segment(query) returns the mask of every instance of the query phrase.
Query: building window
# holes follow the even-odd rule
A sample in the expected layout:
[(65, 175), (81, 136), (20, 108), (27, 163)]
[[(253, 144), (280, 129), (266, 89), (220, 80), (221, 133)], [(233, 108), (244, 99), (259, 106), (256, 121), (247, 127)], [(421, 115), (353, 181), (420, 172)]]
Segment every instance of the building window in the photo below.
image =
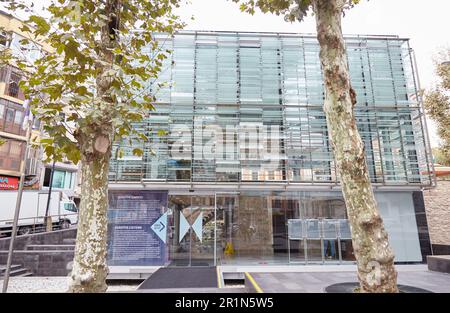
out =
[(33, 121), (33, 129), (38, 130), (40, 129), (41, 123), (39, 119), (35, 118)]
[(22, 149), (22, 144), (21, 142), (11, 141), (10, 144), (10, 155), (14, 157), (19, 157), (21, 155)]
[(28, 40), (28, 43), (24, 44), (22, 40), (25, 40), (26, 38), (22, 36), (15, 33), (13, 33), (12, 36), (11, 44), (11, 48), (16, 56), (27, 57), (25, 58), (31, 62), (33, 62), (40, 57), (41, 53), (41, 47), (36, 44)]
[(9, 47), (9, 38), (8, 33), (4, 31), (0, 31), (0, 46)]
[[(71, 189), (72, 187), (72, 182), (74, 173), (65, 171), (57, 170), (55, 170), (53, 176), (52, 188)], [(51, 168), (47, 168), (45, 169), (44, 182), (44, 187), (50, 187)]]
[(7, 78), (9, 70), (10, 69), (6, 66), (2, 66), (4, 67), (0, 68), (0, 82), (5, 82)]
[(8, 154), (9, 150), (9, 145), (10, 141), (9, 140), (5, 140), (7, 141), (2, 145), (0, 145), (0, 155), (5, 156)]
[(22, 119), (23, 115), (21, 111), (16, 111), (14, 122), (16, 124), (20, 124), (18, 125), (22, 124)]
[(14, 121), (15, 111), (15, 110), (8, 108), (7, 107), (6, 114), (6, 122), (12, 122)]
[(0, 130), (6, 132), (10, 133), (24, 136), (26, 132), (25, 131), (22, 126), (25, 114), (20, 104), (2, 99), (0, 99)]
[(0, 105), (0, 119), (3, 119), (4, 115), (5, 107), (5, 105), (1, 104)]
[(21, 75), (20, 75), (17, 73), (11, 72), (8, 88), (8, 92), (7, 94), (12, 97), (19, 98), (19, 91), (20, 91), (19, 87), (19, 83), (21, 80)]

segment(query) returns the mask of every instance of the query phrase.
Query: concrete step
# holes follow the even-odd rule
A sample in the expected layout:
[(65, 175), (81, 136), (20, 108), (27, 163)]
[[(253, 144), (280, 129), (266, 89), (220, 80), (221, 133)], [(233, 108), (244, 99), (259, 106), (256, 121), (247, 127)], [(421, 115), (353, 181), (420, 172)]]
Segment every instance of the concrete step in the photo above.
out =
[(67, 250), (72, 251), (75, 249), (75, 245), (73, 244), (54, 244), (48, 245), (44, 244), (40, 245), (34, 244), (33, 245), (29, 245), (27, 246), (27, 250), (41, 250), (39, 251), (46, 250)]
[(433, 256), (427, 256), (427, 260), (428, 268), (431, 271), (441, 272), (444, 273), (449, 273), (450, 275), (450, 255), (437, 255)]
[(62, 244), (66, 244), (75, 245), (76, 243), (76, 238), (68, 238), (61, 240), (63, 241)]
[[(6, 270), (6, 265), (0, 265), (0, 275), (4, 275), (4, 274)], [(15, 265), (11, 265), (11, 271), (16, 270), (21, 268), (21, 265), (17, 265), (17, 264)]]
[(14, 276), (19, 277), (28, 277), (33, 276), (33, 273), (32, 273), (28, 271), (25, 271), (27, 272), (17, 275)]
[(23, 276), (21, 275), (25, 274), (29, 272), (26, 268), (21, 267), (21, 268), (13, 270), (10, 271), (10, 276)]
[[(28, 270), (20, 265), (12, 265), (11, 268), (10, 273), (10, 277), (26, 277), (34, 275)], [(1, 265), (0, 268), (0, 278), (3, 280), (6, 269), (6, 265)]]

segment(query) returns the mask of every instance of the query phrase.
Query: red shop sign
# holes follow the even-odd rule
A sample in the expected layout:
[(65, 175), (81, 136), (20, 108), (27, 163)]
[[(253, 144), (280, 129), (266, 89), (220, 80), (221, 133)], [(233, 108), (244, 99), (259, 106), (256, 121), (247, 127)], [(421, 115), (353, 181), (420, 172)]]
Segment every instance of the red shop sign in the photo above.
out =
[(4, 176), (0, 176), (0, 190), (16, 190), (18, 189), (19, 179), (16, 177)]

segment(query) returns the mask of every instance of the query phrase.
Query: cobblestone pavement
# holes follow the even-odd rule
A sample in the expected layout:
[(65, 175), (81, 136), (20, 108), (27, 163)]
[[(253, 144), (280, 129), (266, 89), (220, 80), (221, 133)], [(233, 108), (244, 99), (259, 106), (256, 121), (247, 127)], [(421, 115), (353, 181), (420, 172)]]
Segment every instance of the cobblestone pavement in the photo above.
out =
[[(9, 282), (8, 291), (10, 293), (61, 293), (65, 292), (68, 288), (68, 277), (11, 277)], [(122, 285), (111, 284), (108, 288), (107, 292), (114, 292), (135, 291), (139, 283), (133, 285), (129, 285), (121, 284)], [(3, 280), (0, 280), (0, 289), (3, 285)]]
[[(357, 282), (357, 277), (355, 272), (333, 272), (327, 273), (313, 272), (303, 273), (251, 273), (253, 278), (265, 293), (323, 293), (325, 287), (333, 284), (347, 282)], [(437, 293), (450, 293), (450, 274), (427, 271), (398, 271), (398, 282), (399, 284), (422, 288)]]

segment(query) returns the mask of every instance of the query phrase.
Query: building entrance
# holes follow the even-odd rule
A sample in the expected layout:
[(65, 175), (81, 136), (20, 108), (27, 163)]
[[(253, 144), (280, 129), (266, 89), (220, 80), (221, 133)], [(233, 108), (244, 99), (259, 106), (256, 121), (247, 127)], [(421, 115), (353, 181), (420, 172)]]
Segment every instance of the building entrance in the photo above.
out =
[(215, 246), (216, 242), (215, 229), (215, 208), (214, 195), (197, 196), (183, 195), (169, 196), (169, 223), (171, 232), (169, 238), (169, 266), (211, 266), (215, 265)]
[(301, 197), (297, 196), (249, 193), (220, 193), (211, 194), (177, 194), (169, 195), (168, 210), (169, 239), (168, 237), (169, 266), (204, 266), (227, 265), (268, 265), (306, 263), (316, 263), (353, 261), (350, 232), (345, 214), (345, 207), (333, 197)]

